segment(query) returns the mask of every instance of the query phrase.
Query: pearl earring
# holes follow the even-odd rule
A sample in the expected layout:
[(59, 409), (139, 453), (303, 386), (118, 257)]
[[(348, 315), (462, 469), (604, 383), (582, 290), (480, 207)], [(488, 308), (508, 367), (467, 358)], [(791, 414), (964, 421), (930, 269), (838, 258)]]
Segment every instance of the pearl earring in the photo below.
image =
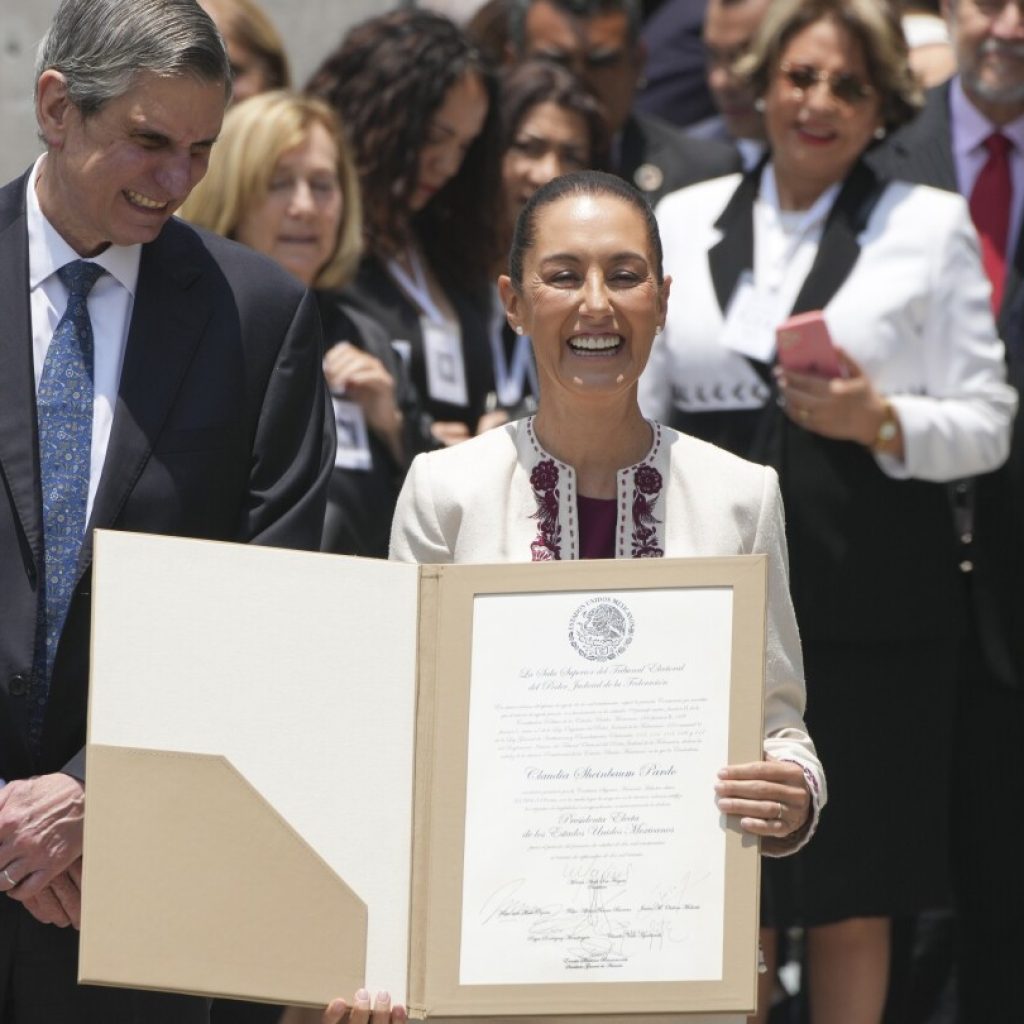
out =
[(659, 335), (661, 334), (663, 329), (663, 325), (658, 325), (657, 324), (654, 332), (655, 336)]
[(758, 97), (754, 100), (753, 105), (754, 109), (759, 113), (763, 113), (765, 109), (765, 102), (762, 97)]
[(521, 337), (524, 333), (524, 329), (521, 325), (517, 325), (514, 329), (515, 333)]
[(886, 136), (887, 132), (885, 126), (878, 126), (873, 133), (874, 138), (879, 141), (883, 140)]

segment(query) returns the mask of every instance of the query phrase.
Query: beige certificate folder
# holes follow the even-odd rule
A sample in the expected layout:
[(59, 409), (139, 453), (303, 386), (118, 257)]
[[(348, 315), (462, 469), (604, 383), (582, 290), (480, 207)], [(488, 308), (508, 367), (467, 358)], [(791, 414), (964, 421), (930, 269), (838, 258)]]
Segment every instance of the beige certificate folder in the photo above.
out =
[[(487, 845), (491, 827), (537, 808), (478, 807), (489, 754), (472, 741), (487, 701), (471, 696), (491, 646), (505, 651), (510, 637), (483, 633), (486, 623), (552, 618), (521, 630), (524, 664), (534, 665), (545, 642), (563, 645), (580, 669), (516, 668), (525, 694), (550, 689), (616, 688), (617, 727), (648, 705), (664, 718), (657, 689), (670, 667), (643, 657), (644, 609), (684, 598), (696, 611), (693, 633), (725, 668), (723, 755), (733, 762), (754, 760), (761, 752), (765, 622), (765, 557), (473, 566), (418, 566), (154, 536), (100, 531), (96, 543), (80, 981), (316, 1006), (361, 987), (389, 990), (417, 1018), (652, 1016), (749, 1012), (756, 997), (758, 846), (713, 814), (710, 829), (685, 841), (722, 851), (707, 856), (723, 882), (706, 900), (716, 927), (691, 935), (652, 928), (649, 906), (619, 898), (606, 883), (629, 870), (580, 874), (579, 839), (563, 876), (588, 892), (588, 912), (503, 897), (478, 911), (470, 879), (479, 860), (502, 861), (505, 849)], [(498, 705), (500, 758), (513, 763), (532, 719), (520, 703)], [(711, 944), (713, 966), (678, 976), (648, 950), (672, 941), (684, 952)], [(672, 711), (686, 736), (677, 746), (688, 757), (713, 729), (697, 698)], [(643, 772), (673, 774), (660, 761), (655, 716), (627, 739), (652, 749)], [(616, 783), (603, 750), (577, 789), (613, 794)], [(727, 594), (725, 632), (703, 627), (701, 594)], [(624, 864), (658, 842), (643, 835), (610, 843)], [(518, 934), (523, 961), (560, 942), (554, 968), (518, 968)], [(496, 941), (502, 956), (474, 960), (474, 945)], [(566, 623), (541, 608), (575, 608)], [(545, 799), (527, 789), (509, 804)]]

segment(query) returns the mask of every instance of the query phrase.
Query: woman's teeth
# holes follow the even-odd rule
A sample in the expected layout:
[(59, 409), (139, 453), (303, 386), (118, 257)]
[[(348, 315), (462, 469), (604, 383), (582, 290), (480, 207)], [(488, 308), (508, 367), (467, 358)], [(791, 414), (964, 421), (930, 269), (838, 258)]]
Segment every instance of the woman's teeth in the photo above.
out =
[(622, 336), (616, 335), (577, 335), (569, 339), (569, 345), (575, 351), (598, 352), (608, 351), (617, 348), (622, 342)]

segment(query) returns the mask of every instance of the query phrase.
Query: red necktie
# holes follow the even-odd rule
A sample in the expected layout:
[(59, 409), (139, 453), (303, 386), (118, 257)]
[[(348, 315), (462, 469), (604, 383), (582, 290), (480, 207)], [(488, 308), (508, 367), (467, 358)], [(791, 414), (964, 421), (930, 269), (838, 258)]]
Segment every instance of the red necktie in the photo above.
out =
[(988, 136), (984, 143), (989, 155), (974, 185), (969, 204), (971, 216), (980, 237), (983, 266), (992, 284), (992, 304), (994, 313), (998, 316), (1002, 301), (1011, 210), (1012, 184), (1009, 154), (1011, 143), (1005, 135), (997, 132)]

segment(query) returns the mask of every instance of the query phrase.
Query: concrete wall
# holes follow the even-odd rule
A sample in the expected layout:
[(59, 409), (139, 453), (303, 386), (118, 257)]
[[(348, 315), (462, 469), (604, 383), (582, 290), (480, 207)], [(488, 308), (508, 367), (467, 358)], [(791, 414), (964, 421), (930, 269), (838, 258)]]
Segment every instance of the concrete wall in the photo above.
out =
[[(5, 182), (22, 171), (40, 151), (32, 103), (33, 66), (37, 44), (45, 32), (58, 0), (0, 0), (0, 129), (3, 141), (0, 145), (0, 183)], [(328, 49), (334, 46), (347, 28), (358, 21), (397, 6), (396, 0), (260, 0), (286, 40), (297, 83), (302, 84)]]

